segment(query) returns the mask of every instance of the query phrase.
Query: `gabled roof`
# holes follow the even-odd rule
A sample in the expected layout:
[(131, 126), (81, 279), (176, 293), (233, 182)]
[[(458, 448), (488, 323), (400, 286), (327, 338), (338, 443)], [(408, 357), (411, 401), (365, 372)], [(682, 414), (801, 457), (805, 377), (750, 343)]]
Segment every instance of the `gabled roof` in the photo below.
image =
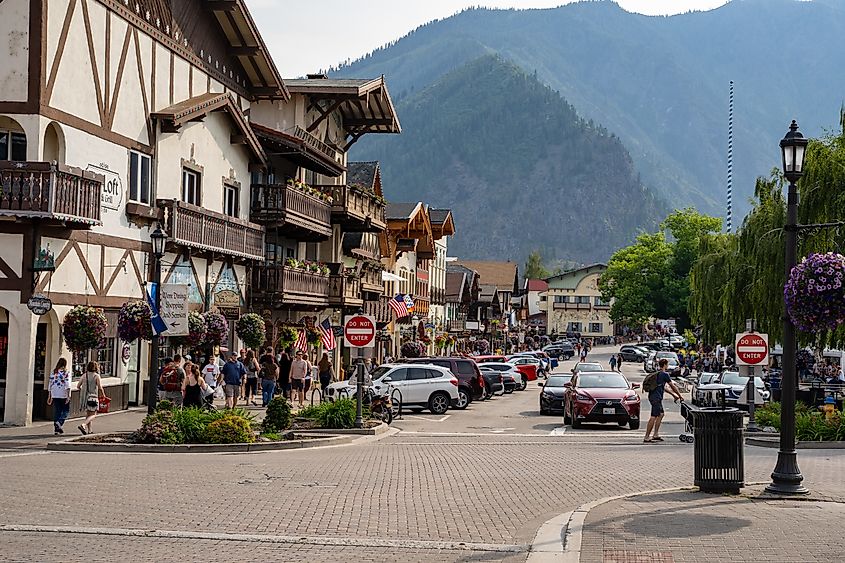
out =
[(337, 156), (336, 151), (330, 147), (316, 144), (308, 136), (301, 134), (301, 130), (297, 128), (292, 129), (291, 134), (253, 123), (250, 124), (257, 137), (270, 156), (278, 154), (302, 167), (327, 176), (338, 177), (346, 169), (341, 162), (331, 156), (333, 154)]
[(433, 235), (436, 241), (445, 236), (452, 236), (455, 232), (455, 227), (451, 211), (450, 209), (429, 208), (429, 216), (432, 226)]
[(385, 214), (386, 220), (409, 220), (418, 212), (418, 208), (422, 206), (422, 202), (415, 202), (399, 203), (390, 202), (386, 204)]
[(607, 268), (606, 264), (601, 263), (597, 263), (564, 272), (558, 275), (552, 276), (546, 279), (550, 288), (559, 289), (575, 289), (581, 281), (587, 276), (592, 274), (604, 272)]
[(492, 284), (502, 291), (513, 292), (518, 271), (517, 264), (512, 262), (486, 261), (460, 261), (458, 264), (477, 271), (483, 284)]
[(547, 291), (549, 286), (545, 280), (541, 279), (526, 279), (524, 288), (530, 291), (536, 291), (540, 292)]
[(343, 120), (343, 126), (351, 137), (343, 149), (347, 150), (365, 133), (401, 133), (401, 128), (383, 76), (373, 79), (330, 79), (325, 77), (287, 80), (286, 84), (291, 93), (306, 95), (315, 100), (325, 100), (329, 104), (319, 121), (333, 111), (339, 111)]
[(467, 278), (466, 272), (451, 271), (447, 271), (446, 276), (446, 301), (452, 303), (461, 303)]
[(478, 301), (484, 303), (493, 303), (498, 302), (498, 288), (493, 284), (479, 284), (479, 296)]
[(239, 138), (241, 142), (247, 145), (260, 162), (265, 162), (266, 156), (262, 147), (242, 112), (235, 103), (230, 93), (207, 93), (184, 100), (161, 110), (150, 114), (151, 117), (160, 121), (163, 132), (177, 132), (186, 123), (203, 120), (210, 113), (218, 111), (224, 111), (228, 113), (240, 132)]

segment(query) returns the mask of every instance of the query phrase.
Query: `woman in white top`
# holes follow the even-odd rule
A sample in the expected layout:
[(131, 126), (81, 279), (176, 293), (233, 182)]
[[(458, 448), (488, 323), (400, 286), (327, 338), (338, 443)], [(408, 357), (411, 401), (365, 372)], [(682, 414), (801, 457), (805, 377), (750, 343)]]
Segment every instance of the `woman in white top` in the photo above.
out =
[(69, 414), (70, 408), (71, 387), (70, 386), (70, 377), (67, 371), (67, 362), (65, 358), (60, 358), (49, 378), (47, 404), (53, 406), (54, 430), (54, 435), (58, 435), (63, 434), (63, 426)]
[(99, 399), (106, 396), (101, 383), (99, 372), (99, 367), (97, 362), (92, 361), (88, 363), (86, 372), (80, 380), (77, 387), (80, 392), (80, 407), (86, 411), (86, 419), (77, 427), (83, 435), (92, 433), (92, 422), (96, 416), (99, 406)]

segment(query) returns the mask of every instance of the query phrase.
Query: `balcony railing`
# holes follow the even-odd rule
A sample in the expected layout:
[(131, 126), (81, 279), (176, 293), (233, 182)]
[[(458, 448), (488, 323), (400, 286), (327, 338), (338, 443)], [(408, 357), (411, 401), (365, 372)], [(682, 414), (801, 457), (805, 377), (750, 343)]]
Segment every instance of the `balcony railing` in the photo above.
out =
[(76, 168), (44, 162), (24, 162), (0, 161), (0, 215), (22, 218), (38, 218), (79, 224), (83, 226), (101, 225), (101, 197), (104, 180), (104, 176)]
[(381, 276), (382, 270), (381, 268), (371, 267), (364, 267), (361, 276), (361, 287), (363, 291), (373, 293), (382, 294), (384, 290), (384, 284)]
[(457, 319), (452, 319), (448, 322), (447, 326), (447, 330), (451, 332), (462, 332), (466, 330), (466, 318), (459, 318)]
[(441, 288), (431, 288), (431, 303), (438, 305), (446, 305), (446, 300), (445, 289)]
[(292, 186), (281, 184), (252, 184), (251, 215), (252, 220), (287, 231), (299, 240), (311, 240), (315, 241), (328, 239), (332, 235), (331, 218), (331, 204), (317, 197), (306, 193)]
[(329, 302), (329, 276), (303, 270), (277, 265), (266, 265), (253, 268), (253, 283), (252, 287), (256, 299), (264, 304), (277, 307), (303, 305), (307, 306), (326, 307)]
[(360, 307), (363, 303), (361, 291), (361, 280), (357, 277), (347, 276), (342, 275), (332, 275), (329, 284), (329, 302), (331, 306), (348, 307)]
[(261, 225), (208, 210), (204, 208), (176, 200), (158, 200), (158, 205), (166, 210), (167, 217), (166, 228), (171, 241), (180, 245), (253, 260), (264, 260), (264, 229)]
[(564, 302), (566, 303), (554, 302), (554, 309), (575, 310), (589, 310), (591, 306), (589, 303), (572, 303)]
[(382, 296), (376, 301), (364, 301), (364, 309), (367, 315), (373, 316), (378, 324), (386, 324), (394, 320), (392, 310), (388, 304), (388, 297)]
[(325, 143), (321, 141), (316, 137), (299, 126), (295, 126), (288, 132), (296, 138), (302, 140), (310, 147), (338, 163), (343, 163), (337, 151)]
[(377, 232), (382, 231), (386, 228), (385, 207), (384, 200), (375, 194), (359, 188), (343, 185), (322, 185), (317, 187), (325, 193), (332, 195), (333, 199), (331, 212), (333, 221), (344, 226), (347, 230), (363, 232)]

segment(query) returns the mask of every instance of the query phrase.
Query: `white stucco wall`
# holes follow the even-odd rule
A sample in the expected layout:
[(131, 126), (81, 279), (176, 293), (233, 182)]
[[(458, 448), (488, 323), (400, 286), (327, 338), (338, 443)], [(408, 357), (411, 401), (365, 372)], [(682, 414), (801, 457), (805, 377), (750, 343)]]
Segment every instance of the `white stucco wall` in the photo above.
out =
[(0, 1), (0, 101), (26, 101), (28, 97), (29, 35), (29, 0)]

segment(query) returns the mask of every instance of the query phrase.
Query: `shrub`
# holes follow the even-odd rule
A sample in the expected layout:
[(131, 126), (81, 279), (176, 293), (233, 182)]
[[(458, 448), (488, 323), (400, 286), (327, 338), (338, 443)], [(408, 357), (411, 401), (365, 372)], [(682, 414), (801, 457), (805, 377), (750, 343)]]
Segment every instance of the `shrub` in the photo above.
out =
[(184, 443), (185, 439), (174, 419), (174, 414), (172, 410), (159, 410), (145, 417), (140, 428), (136, 433), (136, 441), (144, 443), (167, 444), (177, 444)]
[(209, 424), (206, 429), (205, 434), (205, 441), (208, 443), (219, 444), (250, 443), (254, 441), (255, 437), (250, 422), (247, 418), (236, 415), (232, 413), (226, 413), (223, 417)]
[(174, 404), (171, 400), (164, 399), (163, 400), (157, 401), (155, 409), (157, 411), (161, 410), (166, 411), (170, 411), (174, 409)]
[(268, 405), (262, 425), (264, 430), (270, 432), (276, 432), (284, 430), (290, 427), (292, 417), (289, 403), (283, 396), (277, 396), (272, 399)]
[(269, 440), (274, 441), (283, 441), (284, 437), (280, 434), (275, 432), (264, 432), (261, 436)]
[[(811, 410), (805, 403), (796, 402), (796, 439), (804, 441), (845, 441), (845, 416), (837, 412), (829, 421), (823, 413)], [(773, 402), (760, 407), (755, 410), (755, 422), (761, 426), (771, 426), (780, 432), (781, 403)]]
[(300, 409), (296, 414), (296, 418), (303, 418), (311, 420), (316, 420), (319, 415), (321, 411), (321, 407), (328, 403), (321, 403), (318, 405), (308, 405)]
[(356, 402), (351, 399), (344, 398), (328, 403), (321, 403), (316, 417), (316, 421), (320, 427), (330, 429), (338, 429), (353, 428), (356, 416)]

